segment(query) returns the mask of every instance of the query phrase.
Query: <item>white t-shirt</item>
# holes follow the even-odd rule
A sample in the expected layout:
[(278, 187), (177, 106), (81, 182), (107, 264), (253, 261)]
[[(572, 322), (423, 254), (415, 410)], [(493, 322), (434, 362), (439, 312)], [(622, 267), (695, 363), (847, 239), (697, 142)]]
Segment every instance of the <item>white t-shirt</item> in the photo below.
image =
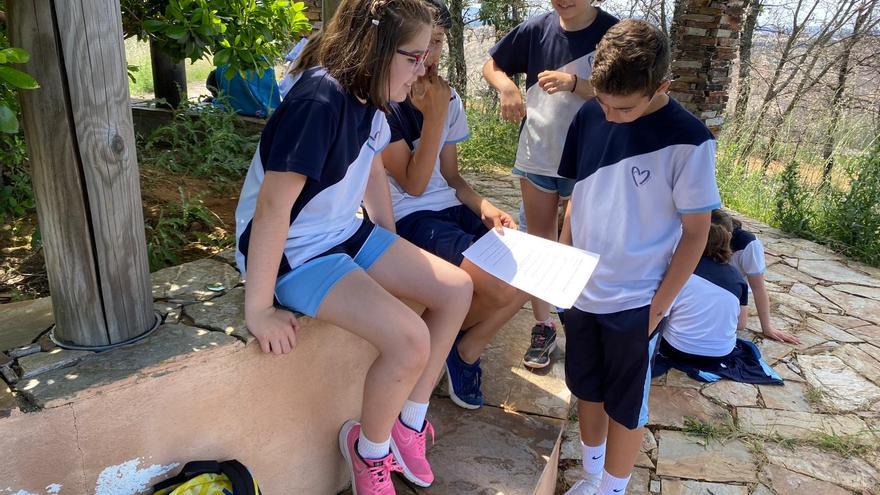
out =
[(244, 182), (236, 212), (237, 263), (243, 276), (245, 275), (251, 230), (259, 191), (267, 172), (296, 172), (308, 178), (290, 213), (290, 223), (278, 276), (285, 274), (310, 259), (345, 241), (355, 233), (363, 221), (356, 216), (363, 198), (373, 159), (389, 142), (390, 133), (384, 113), (363, 103), (347, 92), (323, 68), (315, 67), (303, 72), (279, 107), (268, 120)]
[(720, 198), (715, 179), (715, 139), (706, 126), (673, 99), (664, 107), (631, 123), (621, 124), (608, 122), (595, 99), (583, 105), (571, 125), (561, 159), (559, 175), (576, 180), (571, 200), (571, 225), (573, 246), (601, 255), (598, 266), (575, 304), (582, 311), (604, 314), (617, 312), (649, 305), (666, 272), (670, 259), (681, 236), (681, 214), (704, 212), (720, 207)]
[(748, 303), (748, 288), (744, 280), (733, 266), (726, 263), (722, 264), (709, 257), (703, 257), (697, 267), (694, 274), (690, 276), (672, 306), (662, 337), (677, 350), (691, 354), (712, 357), (725, 356), (733, 350), (736, 342), (736, 333), (741, 307)]
[(566, 31), (561, 27), (559, 15), (554, 11), (531, 18), (517, 26), (506, 35), (490, 50), (490, 54), (498, 67), (509, 75), (526, 74), (526, 117), (520, 131), (515, 164), (518, 169), (530, 173), (558, 177), (559, 158), (562, 152), (568, 127), (584, 100), (570, 92), (561, 92), (550, 95), (537, 85), (539, 73), (551, 70), (574, 74), (582, 81), (589, 80), (596, 46), (608, 29), (618, 22), (617, 18), (599, 9), (595, 20), (587, 27), (578, 31)]
[(736, 228), (733, 233), (731, 240), (731, 247), (733, 251), (733, 256), (731, 260), (731, 264), (738, 269), (740, 273), (744, 278), (763, 274), (766, 268), (766, 264), (763, 246), (760, 240), (752, 233), (741, 228)]

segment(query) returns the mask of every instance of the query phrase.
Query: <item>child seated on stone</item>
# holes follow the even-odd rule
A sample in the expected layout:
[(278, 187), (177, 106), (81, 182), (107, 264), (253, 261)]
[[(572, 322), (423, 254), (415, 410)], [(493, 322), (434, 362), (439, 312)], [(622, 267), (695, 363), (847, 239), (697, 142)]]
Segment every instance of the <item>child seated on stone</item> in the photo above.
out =
[(481, 356), (489, 342), (525, 303), (527, 296), (464, 258), (463, 252), (491, 228), (516, 227), (513, 218), (472, 189), (460, 174), (457, 155), (457, 144), (469, 136), (468, 124), (461, 98), (437, 73), (446, 30), (452, 26), (449, 12), (440, 0), (425, 0), (437, 11), (424, 73), (413, 86), (406, 101), (390, 103), (387, 117), (391, 132), (390, 143), (381, 154), (389, 179), (394, 216), (398, 234), (415, 245), (463, 269), (473, 280), (474, 295), (460, 334), (446, 360), (446, 372), (450, 397), (455, 404), (466, 409), (477, 409), (483, 405)]
[(721, 210), (717, 209), (712, 212), (712, 222), (706, 247), (694, 273), (687, 281), (674, 302), (661, 338), (653, 372), (654, 377), (663, 374), (671, 367), (677, 368), (698, 381), (712, 382), (725, 378), (744, 383), (777, 384), (783, 381), (763, 360), (753, 342), (737, 338), (736, 331), (745, 328), (747, 315), (748, 287), (745, 281), (731, 261), (733, 254), (731, 243), (734, 227), (731, 217)]
[(765, 286), (764, 273), (766, 268), (765, 255), (762, 243), (754, 234), (743, 228), (739, 220), (732, 218), (733, 230), (731, 241), (732, 257), (730, 262), (747, 282), (755, 303), (764, 337), (791, 344), (800, 344), (800, 340), (791, 333), (775, 329), (770, 321), (770, 305), (768, 292)]

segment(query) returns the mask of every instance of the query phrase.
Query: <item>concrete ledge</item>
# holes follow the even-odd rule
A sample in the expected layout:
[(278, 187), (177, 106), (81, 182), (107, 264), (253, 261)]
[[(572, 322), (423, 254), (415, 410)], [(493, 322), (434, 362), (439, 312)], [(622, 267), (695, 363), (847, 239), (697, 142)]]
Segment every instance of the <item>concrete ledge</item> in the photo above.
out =
[[(0, 451), (11, 453), (0, 466), (1, 488), (40, 494), (51, 484), (61, 484), (60, 494), (135, 495), (188, 460), (237, 458), (253, 469), (266, 493), (331, 494), (343, 489), (348, 482), (335, 440), (340, 423), (359, 415), (364, 373), (376, 354), (368, 343), (336, 327), (305, 318), (298, 346), (290, 356), (263, 355), (256, 344), (246, 345), (221, 333), (177, 325), (164, 326), (149, 340), (139, 345), (94, 356), (73, 367), (41, 375), (37, 381), (21, 388), (45, 409), (0, 419)], [(128, 485), (106, 485), (115, 473), (126, 473)], [(346, 356), (344, 366), (339, 365), (339, 356)]]

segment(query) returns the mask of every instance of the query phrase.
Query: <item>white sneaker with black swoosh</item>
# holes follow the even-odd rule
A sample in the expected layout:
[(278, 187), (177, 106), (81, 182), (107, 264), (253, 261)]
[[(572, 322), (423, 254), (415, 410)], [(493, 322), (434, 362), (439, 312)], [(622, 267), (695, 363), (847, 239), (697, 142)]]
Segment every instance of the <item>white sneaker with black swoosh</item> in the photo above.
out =
[(598, 489), (602, 478), (598, 477), (587, 477), (576, 482), (564, 495), (596, 495)]

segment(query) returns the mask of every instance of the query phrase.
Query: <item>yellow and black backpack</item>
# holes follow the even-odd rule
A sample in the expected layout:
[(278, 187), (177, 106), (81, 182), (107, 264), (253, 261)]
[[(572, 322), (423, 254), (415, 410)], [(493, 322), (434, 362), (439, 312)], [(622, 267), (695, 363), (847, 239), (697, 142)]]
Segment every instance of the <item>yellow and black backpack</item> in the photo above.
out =
[(178, 475), (157, 484), (153, 486), (153, 495), (262, 495), (256, 481), (245, 466), (236, 460), (222, 461), (195, 461), (187, 463)]

